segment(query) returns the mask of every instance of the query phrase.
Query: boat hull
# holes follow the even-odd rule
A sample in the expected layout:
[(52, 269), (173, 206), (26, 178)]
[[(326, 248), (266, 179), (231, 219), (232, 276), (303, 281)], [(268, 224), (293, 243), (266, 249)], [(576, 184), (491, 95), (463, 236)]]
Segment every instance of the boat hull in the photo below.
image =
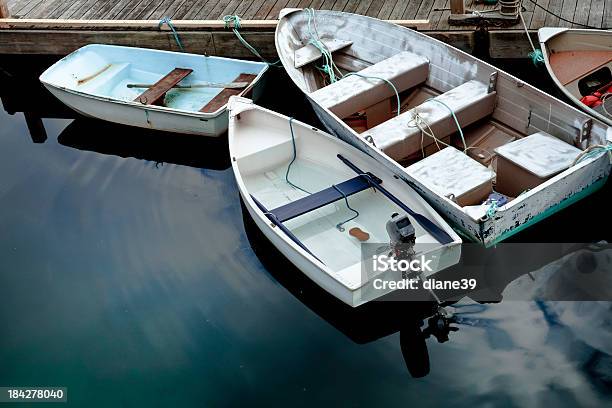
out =
[[(349, 57), (355, 58), (358, 64), (369, 58), (370, 65), (405, 50), (427, 58), (430, 64), (430, 74), (424, 85), (441, 93), (447, 92), (469, 80), (477, 80), (490, 85), (497, 92), (497, 101), (491, 119), (521, 134), (528, 135), (542, 131), (548, 132), (569, 144), (580, 145), (583, 149), (590, 145), (601, 145), (612, 141), (612, 128), (592, 119), (586, 114), (510, 75), (453, 47), (420, 33), (369, 17), (338, 12), (317, 11), (320, 35), (343, 40), (353, 39), (352, 48), (343, 54), (343, 63)], [(491, 218), (484, 209), (469, 213), (452, 200), (433, 191), (408, 174), (402, 166), (351, 128), (337, 116), (310, 96), (313, 91), (312, 80), (306, 78), (305, 74), (294, 66), (292, 50), (300, 45), (298, 28), (304, 19), (299, 10), (284, 13), (276, 30), (276, 47), (284, 67), (297, 86), (304, 92), (320, 121), (329, 132), (372, 156), (425, 197), (432, 206), (452, 223), (455, 229), (474, 241), (489, 247), (499, 242), (593, 192), (607, 181), (612, 166), (607, 154), (579, 163), (516, 198), (509, 203), (497, 209)], [(367, 30), (372, 35), (363, 35)], [(362, 65), (355, 70), (363, 69)]]
[[(249, 101), (242, 98), (234, 98), (230, 104), (229, 146), (232, 159), (232, 167), (242, 201), (254, 223), (278, 251), (311, 280), (326, 291), (348, 305), (355, 307), (379, 298), (394, 290), (376, 288), (371, 279), (350, 287), (333, 277), (328, 265), (322, 262), (311, 253), (307, 252), (271, 221), (255, 202), (245, 180), (254, 169), (248, 164), (241, 170), (239, 151), (241, 147), (248, 149), (245, 145), (258, 139), (244, 136), (241, 145), (236, 128), (236, 118), (251, 110), (265, 110), (255, 106)], [(429, 276), (458, 263), (461, 255), (461, 239), (444, 221), (416, 192), (410, 190), (414, 199), (413, 205), (420, 205), (421, 211), (425, 214), (451, 237), (452, 241), (446, 244), (432, 243), (422, 244), (423, 255), (433, 260), (433, 271), (424, 273)], [(395, 181), (391, 173), (382, 168), (377, 162), (351, 146), (313, 129), (313, 139), (309, 139), (308, 145), (315, 145), (325, 152), (338, 150), (350, 160), (359, 163), (360, 159), (366, 159), (360, 165), (371, 162), (367, 168), (378, 167), (377, 175), (386, 180), (383, 184), (387, 186)], [(401, 278), (397, 272), (388, 270), (376, 277), (385, 280), (397, 280)], [(269, 133), (275, 133), (277, 124), (266, 123), (265, 118), (256, 122), (263, 128), (270, 127)], [(341, 246), (336, 243), (327, 246), (332, 253)], [(268, 116), (281, 117), (281, 115), (268, 111)], [(357, 264), (363, 262), (361, 253), (356, 260)], [(323, 234), (319, 230), (316, 235), (320, 240)], [(294, 126), (304, 126), (295, 121)], [(272, 173), (266, 172), (267, 177)], [(409, 194), (407, 190), (402, 194)]]
[(169, 112), (150, 106), (136, 106), (129, 104), (122, 104), (115, 101), (99, 99), (95, 97), (80, 95), (45, 84), (46, 88), (56, 97), (66, 105), (82, 115), (124, 125), (177, 133), (215, 137), (222, 135), (227, 131), (227, 110), (213, 116), (205, 116), (194, 114)]
[(582, 48), (586, 47), (594, 51), (602, 51), (612, 52), (612, 32), (604, 30), (569, 29), (565, 28), (542, 28), (538, 32), (542, 52), (544, 57), (544, 61), (547, 69), (556, 86), (579, 108), (612, 127), (612, 118), (601, 113), (582, 103), (579, 98), (564, 85), (557, 76), (551, 63), (551, 48)]
[[(227, 130), (227, 95), (222, 98), (223, 88), (197, 87), (182, 91), (170, 90), (164, 98), (164, 106), (156, 104), (142, 104), (134, 101), (145, 89), (136, 88), (130, 83), (154, 83), (177, 67), (192, 70), (182, 84), (215, 83), (230, 83), (240, 74), (247, 74), (254, 78), (242, 91), (257, 100), (263, 92), (264, 80), (263, 75), (267, 69), (267, 64), (216, 57), (139, 48), (93, 44), (81, 48), (52, 65), (41, 75), (40, 80), (52, 94), (69, 107), (86, 116), (121, 124), (156, 130), (214, 137), (224, 135)], [(212, 111), (200, 112), (201, 108), (210, 104)]]

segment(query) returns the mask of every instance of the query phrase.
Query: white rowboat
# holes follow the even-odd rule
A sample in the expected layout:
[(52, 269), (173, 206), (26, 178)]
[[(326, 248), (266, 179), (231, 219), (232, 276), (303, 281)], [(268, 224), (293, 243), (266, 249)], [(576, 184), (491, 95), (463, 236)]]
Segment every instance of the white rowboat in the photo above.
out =
[[(421, 33), (370, 17), (340, 12), (282, 9), (275, 36), (276, 48), (286, 72), (307, 97), (318, 117), (330, 133), (354, 145), (378, 160), (397, 176), (419, 192), (464, 235), (487, 246), (501, 241), (602, 187), (610, 174), (611, 162), (603, 150), (612, 136), (612, 129), (581, 111), (468, 54)], [(575, 163), (581, 153), (590, 147), (591, 154)], [(336, 45), (322, 54), (326, 43)], [(593, 150), (595, 146), (604, 146), (601, 151)]]
[(580, 100), (596, 92), (600, 93), (599, 100), (612, 86), (612, 31), (583, 29), (553, 28), (543, 28), (537, 31), (546, 66), (552, 78), (561, 91), (580, 108), (600, 120), (612, 126), (612, 96), (596, 106), (589, 106)]
[[(261, 77), (267, 69), (267, 64), (217, 57), (120, 46), (92, 44), (81, 48), (60, 60), (45, 71), (39, 78), (47, 89), (65, 104), (84, 115), (121, 124), (172, 132), (210, 136), (221, 136), (227, 129), (227, 118), (226, 105), (230, 96), (248, 94), (256, 100), (261, 92)], [(132, 84), (154, 85), (149, 88), (137, 88)], [(246, 83), (246, 87), (236, 88), (235, 83)], [(225, 89), (222, 84), (229, 84)]]
[[(461, 239), (445, 221), (419, 195), (372, 158), (350, 145), (315, 128), (258, 106), (248, 99), (232, 97), (229, 106), (229, 147), (233, 170), (243, 202), (257, 226), (280, 252), (309, 278), (335, 297), (354, 307), (380, 297), (392, 290), (388, 287), (383, 289), (374, 286), (374, 279), (401, 280), (401, 273), (389, 271), (374, 275), (364, 274), (362, 268), (362, 243), (388, 246), (390, 239), (385, 225), (394, 213), (407, 214), (416, 231), (415, 258), (421, 255), (433, 260), (432, 271), (425, 271), (427, 276), (457, 263), (460, 257)], [(357, 230), (363, 235), (353, 234)]]

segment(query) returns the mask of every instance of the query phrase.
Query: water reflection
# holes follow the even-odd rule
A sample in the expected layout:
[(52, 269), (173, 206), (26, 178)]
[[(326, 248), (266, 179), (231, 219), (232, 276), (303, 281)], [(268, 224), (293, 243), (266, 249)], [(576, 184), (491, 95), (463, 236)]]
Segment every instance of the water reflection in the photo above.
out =
[(226, 135), (218, 138), (176, 134), (133, 127), (128, 127), (93, 119), (80, 118), (73, 121), (58, 137), (58, 142), (63, 145), (81, 150), (85, 150), (122, 157), (131, 157), (161, 163), (169, 163), (194, 167), (221, 170), (227, 169), (230, 165)]
[[(198, 157), (199, 141), (185, 142), (189, 148), (171, 149), (177, 139), (161, 137), (149, 146), (146, 132), (131, 139), (135, 128), (111, 127), (64, 112), (43, 94), (27, 93), (2, 104), (12, 115), (0, 113), (0, 384), (28, 386), (47, 384), (67, 385), (70, 404), (77, 406), (236, 406), (240, 404), (310, 406), (317, 404), (376, 406), (607, 406), (612, 402), (611, 313), (609, 302), (514, 301), (480, 305), (467, 298), (452, 306), (458, 328), (443, 345), (415, 330), (432, 310), (432, 303), (416, 305), (374, 304), (364, 309), (350, 309), (326, 295), (269, 247), (249, 231), (228, 164)], [(607, 189), (514, 237), (514, 241), (595, 241), (612, 238), (605, 222), (588, 222), (610, 201)], [(540, 295), (543, 288), (549, 288), (576, 259), (569, 257), (552, 264), (534, 266), (532, 276), (516, 276), (495, 288), (504, 300), (516, 292)], [(22, 111), (37, 112), (48, 136), (44, 144), (32, 144)], [(270, 96), (266, 105), (293, 115), (309, 116), (307, 107)], [(594, 266), (593, 274), (609, 273), (609, 252), (602, 251), (579, 264)], [(280, 89), (294, 92), (281, 82)]]

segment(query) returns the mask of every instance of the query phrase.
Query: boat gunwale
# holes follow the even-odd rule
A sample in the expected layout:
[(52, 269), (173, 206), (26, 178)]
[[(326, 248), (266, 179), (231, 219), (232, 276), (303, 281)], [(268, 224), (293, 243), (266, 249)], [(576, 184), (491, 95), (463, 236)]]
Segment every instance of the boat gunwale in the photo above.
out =
[(231, 58), (196, 54), (128, 46), (107, 44), (89, 44), (79, 48), (67, 55), (63, 57), (47, 68), (39, 77), (39, 81), (47, 87), (51, 87), (57, 90), (70, 93), (74, 95), (104, 102), (116, 103), (133, 107), (139, 107), (143, 109), (148, 110), (181, 115), (201, 119), (215, 119), (226, 112), (229, 101), (213, 112), (204, 112), (180, 109), (157, 105), (149, 105), (140, 103), (133, 101), (128, 101), (108, 96), (104, 96), (77, 90), (72, 88), (61, 86), (44, 78), (52, 71), (61, 67), (67, 59), (74, 58), (78, 53), (91, 48), (103, 48), (111, 49), (116, 48), (136, 50), (140, 50), (151, 53), (169, 54), (174, 56), (179, 55), (186, 55), (196, 57), (207, 58), (231, 62), (236, 61), (253, 64), (262, 66), (256, 76), (246, 88), (240, 94), (246, 93), (253, 89), (262, 78), (269, 68), (269, 64), (263, 62), (243, 60)]

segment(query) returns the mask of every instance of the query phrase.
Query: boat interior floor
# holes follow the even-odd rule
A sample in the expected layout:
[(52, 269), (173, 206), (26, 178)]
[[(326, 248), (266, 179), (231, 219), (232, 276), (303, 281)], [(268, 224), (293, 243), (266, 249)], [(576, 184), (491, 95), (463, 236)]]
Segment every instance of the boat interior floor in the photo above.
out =
[[(371, 188), (367, 188), (348, 197), (349, 206), (360, 213), (357, 217), (343, 225), (344, 231), (338, 230), (337, 225), (357, 215), (348, 208), (344, 198), (284, 222), (285, 226), (313, 253), (326, 265), (349, 281), (356, 281), (361, 271), (361, 241), (348, 233), (355, 226), (370, 235), (368, 243), (388, 244), (389, 238), (386, 228), (386, 222), (395, 211), (401, 214), (402, 210), (380, 193)], [(250, 193), (268, 209), (278, 208), (308, 196), (308, 194), (289, 184), (285, 179), (288, 163), (269, 169), (262, 173), (252, 173), (244, 176), (244, 180)], [(293, 184), (313, 193), (323, 190), (351, 179), (346, 174), (299, 156), (291, 166), (289, 179)], [(423, 230), (417, 223), (413, 223), (416, 230), (418, 245), (438, 242)]]
[[(148, 93), (153, 93), (154, 87), (149, 89), (129, 86), (135, 84), (156, 84), (167, 79), (175, 78), (175, 74), (184, 73), (185, 70), (178, 68), (170, 72), (164, 73), (138, 69), (131, 63), (114, 62), (109, 64), (93, 76), (79, 81), (78, 91), (109, 98), (126, 101), (134, 101)], [(153, 98), (144, 104), (155, 104), (174, 109), (192, 112), (213, 112), (226, 104), (230, 96), (239, 94), (244, 90), (213, 87), (198, 87), (183, 89), (165, 87), (161, 83), (159, 91), (161, 98)], [(183, 85), (196, 84), (204, 79), (197, 76), (195, 71), (189, 75), (185, 75), (177, 81), (170, 81), (169, 85), (175, 85), (179, 83)], [(256, 76), (252, 74), (240, 74), (234, 82), (252, 82)]]

